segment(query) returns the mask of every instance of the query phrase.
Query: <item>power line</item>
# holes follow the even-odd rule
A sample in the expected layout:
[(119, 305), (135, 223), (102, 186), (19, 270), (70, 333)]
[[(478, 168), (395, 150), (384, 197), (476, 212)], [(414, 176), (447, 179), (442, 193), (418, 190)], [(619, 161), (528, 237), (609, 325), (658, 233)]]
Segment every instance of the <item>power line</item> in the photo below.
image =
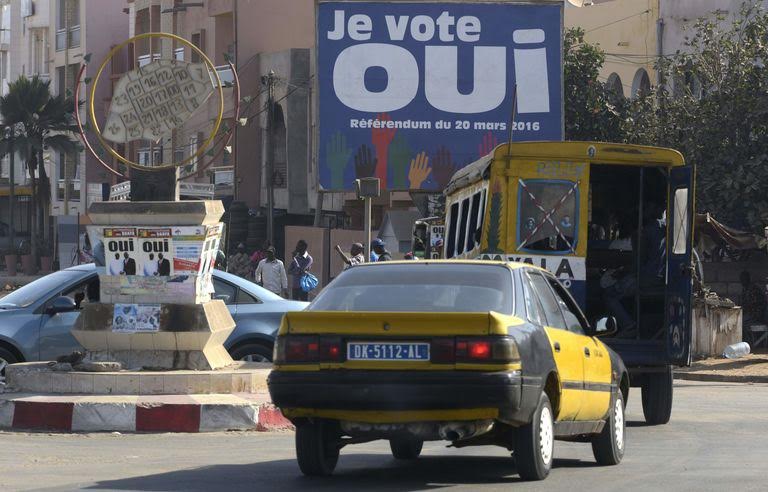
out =
[(589, 30), (585, 31), (585, 35), (587, 33), (593, 32), (600, 29), (622, 22), (631, 18), (646, 14), (651, 12), (651, 8), (646, 10), (617, 20), (600, 26), (594, 28)]

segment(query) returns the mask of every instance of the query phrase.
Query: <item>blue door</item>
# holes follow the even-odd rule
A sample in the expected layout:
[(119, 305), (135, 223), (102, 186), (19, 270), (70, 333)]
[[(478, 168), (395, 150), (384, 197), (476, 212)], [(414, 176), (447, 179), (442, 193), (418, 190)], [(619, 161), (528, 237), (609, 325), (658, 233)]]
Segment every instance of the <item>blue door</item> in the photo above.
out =
[(692, 271), (692, 250), (694, 195), (694, 172), (691, 166), (672, 168), (670, 172), (667, 223), (667, 285), (665, 301), (665, 321), (667, 337), (667, 351), (669, 362), (675, 365), (690, 365), (692, 322), (692, 290), (693, 286)]

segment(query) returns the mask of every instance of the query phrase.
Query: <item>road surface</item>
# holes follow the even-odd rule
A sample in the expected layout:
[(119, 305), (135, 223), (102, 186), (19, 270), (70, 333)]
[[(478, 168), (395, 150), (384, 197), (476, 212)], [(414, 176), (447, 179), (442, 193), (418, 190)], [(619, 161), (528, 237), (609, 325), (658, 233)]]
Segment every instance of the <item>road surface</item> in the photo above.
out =
[(350, 491), (447, 489), (465, 491), (515, 490), (613, 491), (634, 490), (767, 490), (768, 482), (768, 385), (745, 385), (722, 383), (677, 382), (672, 422), (667, 426), (649, 427), (643, 426), (638, 390), (632, 389), (629, 402), (627, 448), (623, 463), (615, 467), (596, 467), (589, 445), (557, 442), (555, 466), (548, 480), (538, 483), (520, 482), (507, 451), (493, 447), (448, 449), (441, 443), (426, 443), (423, 457), (409, 464), (392, 460), (387, 443), (378, 442), (344, 448), (335, 476), (313, 480), (301, 476), (294, 460), (293, 436), (291, 432), (137, 435), (87, 434), (75, 435), (0, 433), (0, 490), (144, 490), (148, 491), (269, 490), (346, 490)]

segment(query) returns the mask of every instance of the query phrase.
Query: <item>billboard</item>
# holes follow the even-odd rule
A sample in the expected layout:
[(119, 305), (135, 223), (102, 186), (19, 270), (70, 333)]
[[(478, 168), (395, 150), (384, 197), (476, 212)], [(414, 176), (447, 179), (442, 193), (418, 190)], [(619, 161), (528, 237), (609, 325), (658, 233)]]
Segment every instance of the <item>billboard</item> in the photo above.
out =
[(508, 140), (514, 90), (517, 86), (517, 109), (513, 131), (514, 141), (563, 140), (562, 81), (562, 2), (499, 3), (439, 2), (406, 3), (394, 2), (319, 2), (317, 9), (317, 71), (319, 90), (319, 170), (321, 186), (327, 190), (353, 190), (355, 178), (378, 177), (384, 190), (443, 190), (453, 173)]

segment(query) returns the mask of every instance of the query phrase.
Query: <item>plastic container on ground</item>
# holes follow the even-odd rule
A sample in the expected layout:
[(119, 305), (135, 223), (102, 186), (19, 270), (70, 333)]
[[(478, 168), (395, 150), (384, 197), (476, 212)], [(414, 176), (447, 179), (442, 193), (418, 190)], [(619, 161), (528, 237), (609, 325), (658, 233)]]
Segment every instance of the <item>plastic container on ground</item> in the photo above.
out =
[(750, 353), (750, 345), (746, 342), (739, 342), (726, 347), (723, 353), (723, 357), (730, 359), (734, 359), (742, 357)]

